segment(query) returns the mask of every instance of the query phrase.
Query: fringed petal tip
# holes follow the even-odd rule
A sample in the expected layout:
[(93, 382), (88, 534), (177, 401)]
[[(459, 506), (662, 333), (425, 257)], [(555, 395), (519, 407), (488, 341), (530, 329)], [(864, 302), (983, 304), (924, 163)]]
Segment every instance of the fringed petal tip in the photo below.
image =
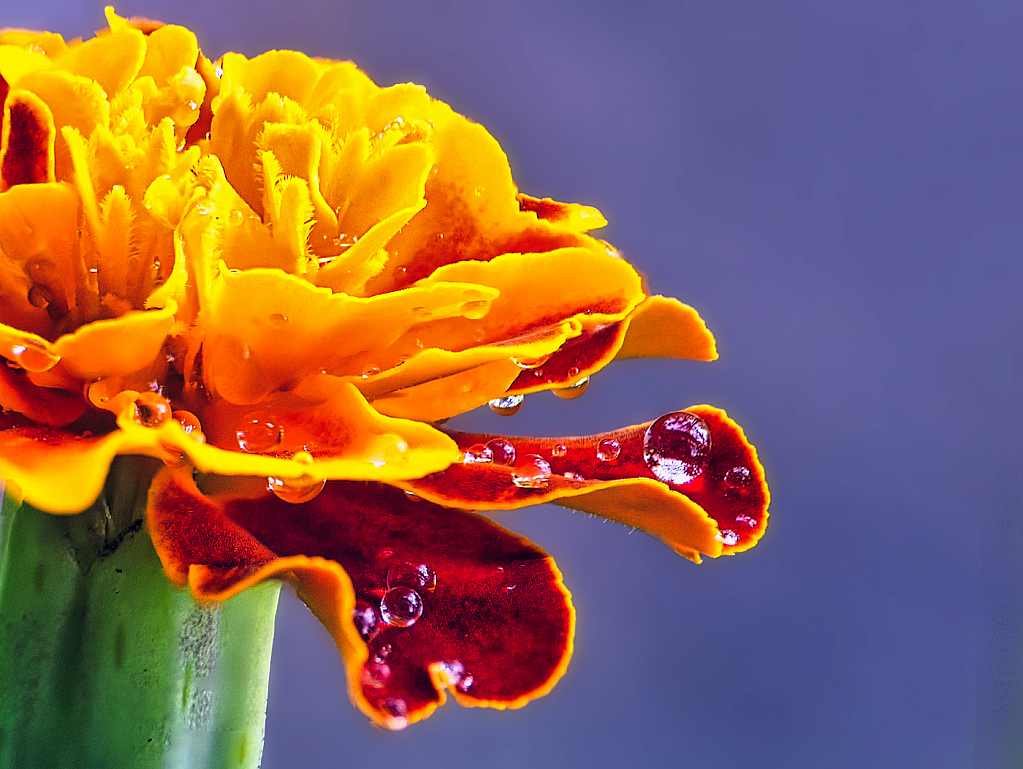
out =
[(444, 508), (391, 487), (373, 483), (331, 482), (312, 502), (291, 505), (265, 493), (250, 497), (203, 496), (188, 472), (164, 470), (153, 483), (148, 510), (149, 530), (168, 575), (179, 585), (189, 585), (198, 598), (223, 599), (259, 580), (274, 576), (295, 578), (299, 595), (332, 633), (344, 657), (352, 700), (380, 726), (397, 730), (428, 716), (451, 693), (462, 705), (514, 708), (548, 692), (565, 671), (573, 646), (574, 610), (556, 565), (541, 549), (474, 513)]
[(488, 510), (514, 508), (550, 501), (615, 520), (650, 533), (690, 559), (739, 552), (754, 546), (766, 527), (769, 496), (762, 466), (740, 427), (721, 410), (708, 406), (694, 406), (687, 410), (668, 414), (657, 420), (610, 433), (580, 438), (528, 438), (451, 432), (463, 453), (463, 461), (440, 473), (400, 485), (439, 504)]

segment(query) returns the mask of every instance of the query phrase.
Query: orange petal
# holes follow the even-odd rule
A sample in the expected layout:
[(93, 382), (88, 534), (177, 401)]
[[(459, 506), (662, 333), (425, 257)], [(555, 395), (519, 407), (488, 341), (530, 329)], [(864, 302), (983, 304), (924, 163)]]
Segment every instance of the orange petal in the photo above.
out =
[(617, 359), (641, 358), (677, 358), (707, 361), (716, 360), (718, 356), (714, 338), (697, 311), (675, 299), (661, 296), (650, 296), (631, 314), (623, 345), (616, 355)]
[(698, 562), (700, 554), (714, 556), (747, 550), (759, 540), (766, 526), (769, 497), (762, 466), (740, 427), (718, 408), (697, 406), (650, 422), (609, 433), (581, 438), (530, 438), (458, 433), (451, 433), (466, 456), (465, 463), (453, 465), (444, 472), (399, 485), (440, 504), (490, 510), (522, 507), (549, 501), (606, 517), (652, 533), (681, 554)]
[(461, 704), (516, 708), (549, 691), (565, 670), (572, 648), (575, 615), (557, 568), (542, 550), (480, 516), (409, 498), (399, 490), (373, 484), (333, 482), (312, 502), (292, 506), (270, 495), (231, 494), (202, 497), (188, 473), (163, 472), (152, 485), (148, 518), (151, 534), (167, 572), (177, 584), (188, 584), (199, 598), (224, 599), (257, 580), (290, 572), (298, 579), (299, 594), (332, 633), (345, 659), (352, 701), (381, 725), (396, 729), (426, 717), (444, 701), (447, 687)]

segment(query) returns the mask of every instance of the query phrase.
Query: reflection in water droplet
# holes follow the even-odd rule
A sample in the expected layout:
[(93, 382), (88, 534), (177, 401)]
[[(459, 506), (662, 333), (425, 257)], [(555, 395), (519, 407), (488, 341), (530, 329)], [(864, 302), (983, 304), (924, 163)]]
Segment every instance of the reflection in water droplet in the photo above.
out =
[(423, 612), (423, 600), (417, 591), (407, 586), (399, 586), (389, 589), (382, 597), (380, 603), (380, 615), (383, 621), (390, 625), (397, 627), (408, 627), (414, 624), (421, 616)]
[(690, 482), (702, 474), (707, 467), (711, 445), (711, 435), (707, 424), (696, 415), (684, 411), (670, 413), (653, 422), (647, 430), (644, 439), (644, 458), (649, 469), (660, 481), (677, 485), (683, 485)]
[(134, 421), (143, 427), (154, 428), (161, 426), (171, 415), (171, 407), (167, 400), (157, 393), (151, 392), (143, 392), (138, 395), (134, 402)]
[(205, 436), (201, 429), (201, 424), (198, 418), (192, 412), (185, 410), (177, 410), (172, 413), (172, 418), (180, 424), (184, 432), (194, 440), (199, 443), (205, 443)]
[(414, 492), (410, 490), (404, 490), (404, 493), (408, 501), (413, 502), (419, 502), (423, 499)]
[(368, 365), (364, 370), (362, 374), (362, 378), (368, 378), (380, 374), (380, 367), (373, 365)]
[(410, 587), (418, 591), (433, 592), (436, 587), (437, 579), (435, 571), (428, 564), (405, 562), (392, 565), (387, 574), (387, 588), (392, 588), (401, 586)]
[(375, 630), (380, 620), (375, 607), (369, 602), (358, 600), (353, 611), (353, 622), (356, 628), (363, 640), (368, 640)]
[(272, 477), (268, 478), (268, 489), (281, 500), (293, 504), (299, 504), (308, 502), (316, 498), (325, 486), (326, 480), (322, 479), (317, 480), (309, 476), (303, 476), (295, 479), (284, 479)]
[(473, 675), (465, 670), (463, 663), (457, 661), (448, 661), (441, 663), (441, 669), (448, 687), (453, 687), (464, 693), (473, 683)]
[(407, 704), (403, 699), (397, 698), (387, 698), (380, 703), (380, 710), (388, 716), (387, 723), (387, 727), (393, 730), (400, 730), (405, 728), (408, 724), (407, 717)]
[(576, 481), (584, 481), (585, 479), (583, 476), (575, 472), (570, 471), (564, 473), (564, 477), (569, 480)]
[(41, 309), (47, 308), (51, 302), (52, 296), (50, 289), (39, 285), (34, 285), (28, 292), (27, 298), (30, 304), (35, 307)]
[(735, 520), (737, 523), (741, 523), (751, 528), (756, 528), (758, 521), (751, 516), (745, 514), (741, 514), (736, 516)]
[(456, 684), (456, 688), (461, 692), (465, 693), (474, 685), (474, 678), (472, 674), (466, 671), (462, 676), (460, 681)]
[(490, 463), (493, 459), (493, 452), (488, 445), (480, 444), (475, 444), (465, 451), (463, 459), (463, 464)]
[(520, 394), (516, 394), (492, 400), (489, 403), (490, 408), (496, 413), (503, 416), (512, 416), (520, 410), (524, 400), (524, 396)]
[(526, 370), (536, 369), (546, 363), (550, 356), (545, 356), (538, 358), (521, 358), (523, 359), (512, 358), (512, 361), (520, 368)]
[(241, 449), (248, 453), (261, 453), (271, 451), (279, 446), (283, 439), (283, 426), (277, 423), (277, 417), (265, 411), (256, 411), (245, 416), (236, 432), (236, 439)]
[(563, 444), (556, 444), (550, 448), (550, 455), (555, 458), (564, 457), (567, 453), (567, 447)]
[(611, 438), (601, 439), (597, 446), (596, 452), (598, 459), (604, 462), (611, 462), (617, 459), (621, 452), (620, 443), (616, 440)]
[(720, 531), (716, 536), (716, 539), (728, 546), (733, 546), (737, 544), (739, 539), (738, 535), (732, 530), (725, 529)]
[(582, 378), (577, 382), (567, 387), (552, 390), (557, 397), (565, 399), (574, 399), (580, 396), (587, 390), (589, 382), (589, 376)]
[(515, 465), (512, 476), (513, 483), (519, 488), (540, 489), (548, 487), (550, 483), (551, 468), (548, 462), (538, 455), (532, 454), (526, 454)]
[(751, 479), (751, 473), (748, 467), (738, 466), (732, 468), (725, 473), (724, 478), (725, 484), (731, 488), (738, 489), (746, 487), (749, 483)]
[(375, 662), (380, 663), (384, 662), (388, 657), (392, 650), (391, 644), (385, 643), (375, 650), (372, 658)]
[(492, 462), (496, 465), (502, 465), (506, 466), (510, 465), (515, 461), (516, 453), (515, 447), (507, 440), (499, 438), (495, 438), (487, 443), (486, 446), (491, 452)]

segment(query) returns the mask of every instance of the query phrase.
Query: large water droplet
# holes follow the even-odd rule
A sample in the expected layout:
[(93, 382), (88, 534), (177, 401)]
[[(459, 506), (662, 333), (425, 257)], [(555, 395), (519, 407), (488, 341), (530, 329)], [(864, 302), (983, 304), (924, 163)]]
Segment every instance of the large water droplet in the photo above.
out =
[(407, 586), (400, 586), (389, 589), (382, 597), (380, 603), (380, 615), (383, 621), (390, 625), (397, 627), (408, 627), (412, 625), (423, 615), (423, 602), (419, 592)]
[(47, 350), (41, 345), (33, 341), (27, 341), (23, 344), (19, 344), (11, 346), (11, 355), (14, 363), (27, 371), (40, 373), (50, 370), (61, 360), (59, 356)]
[(358, 600), (353, 611), (353, 622), (356, 628), (363, 640), (368, 640), (375, 631), (380, 620), (379, 616), (375, 607), (369, 602)]
[(545, 356), (537, 358), (512, 358), (512, 361), (520, 368), (526, 370), (530, 370), (538, 368), (542, 366), (546, 363), (550, 356)]
[(448, 661), (441, 663), (441, 669), (448, 686), (455, 688), (464, 693), (473, 685), (473, 675), (465, 670), (463, 663), (457, 661)]
[(617, 459), (622, 451), (620, 445), (617, 440), (610, 438), (606, 438), (599, 441), (596, 451), (598, 459), (604, 462), (611, 462)]
[(582, 395), (587, 389), (589, 382), (589, 377), (587, 376), (567, 387), (553, 390), (554, 394), (559, 397), (565, 399), (574, 399)]
[(281, 500), (293, 504), (299, 504), (311, 501), (325, 488), (326, 479), (317, 480), (309, 476), (304, 476), (295, 479), (285, 479), (272, 477), (268, 478), (268, 489)]
[(524, 396), (520, 394), (516, 394), (492, 400), (489, 403), (490, 408), (496, 413), (503, 416), (512, 416), (520, 410), (524, 400)]
[(537, 454), (526, 454), (514, 466), (512, 480), (517, 487), (531, 489), (542, 489), (548, 487), (550, 483), (551, 468), (549, 463)]
[(515, 447), (507, 440), (499, 438), (494, 438), (485, 445), (491, 452), (492, 462), (496, 465), (502, 465), (507, 466), (514, 463), (516, 455)]
[(236, 439), (241, 449), (248, 453), (261, 453), (271, 451), (279, 446), (283, 439), (283, 426), (278, 424), (276, 416), (264, 411), (256, 411), (245, 416), (236, 432)]
[(480, 444), (475, 444), (465, 451), (463, 461), (464, 464), (489, 463), (493, 461), (493, 452), (488, 445)]
[(179, 423), (186, 434), (198, 443), (205, 443), (205, 436), (202, 431), (200, 421), (196, 415), (189, 411), (185, 410), (177, 410), (172, 413), (172, 418)]
[(398, 698), (387, 698), (380, 703), (380, 710), (388, 716), (387, 723), (387, 727), (393, 730), (400, 730), (406, 728), (408, 724), (407, 715), (408, 708), (405, 700)]
[(651, 424), (644, 437), (644, 459), (651, 472), (663, 482), (678, 485), (689, 483), (703, 473), (707, 466), (711, 447), (711, 435), (707, 424), (696, 415), (682, 411), (665, 415)]
[(723, 479), (726, 485), (733, 489), (738, 489), (746, 487), (749, 483), (751, 479), (751, 473), (749, 468), (742, 466), (736, 466), (726, 472)]
[(156, 428), (160, 426), (170, 418), (172, 412), (171, 407), (167, 400), (157, 393), (153, 392), (143, 392), (138, 395), (134, 402), (134, 421), (143, 427)]
[(391, 566), (387, 574), (387, 588), (392, 588), (402, 586), (409, 587), (419, 591), (433, 592), (436, 587), (437, 581), (436, 573), (429, 565), (421, 563), (402, 562)]

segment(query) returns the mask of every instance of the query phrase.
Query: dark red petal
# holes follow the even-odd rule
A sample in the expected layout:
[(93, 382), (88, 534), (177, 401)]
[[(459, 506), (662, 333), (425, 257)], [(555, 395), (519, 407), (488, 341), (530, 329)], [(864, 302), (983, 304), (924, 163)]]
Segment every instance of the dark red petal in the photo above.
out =
[(541, 365), (521, 372), (508, 390), (509, 394), (527, 393), (558, 385), (569, 386), (601, 368), (614, 357), (622, 343), (627, 324), (620, 322), (583, 330), (579, 336), (570, 339)]
[[(269, 495), (203, 498), (187, 476), (164, 473), (155, 484), (148, 513), (154, 542), (170, 576), (205, 597), (227, 596), (254, 579), (289, 570), (297, 574), (301, 595), (336, 637), (347, 662), (351, 694), (358, 705), (381, 724), (395, 729), (428, 716), (444, 699), (446, 686), (462, 704), (514, 708), (549, 691), (566, 667), (573, 643), (574, 613), (555, 564), (542, 550), (482, 517), (410, 497), (398, 489), (372, 483), (332, 482), (311, 502), (294, 506)], [(346, 615), (321, 594), (306, 589), (312, 562), (339, 564), (350, 577), (363, 628), (369, 646), (352, 642), (351, 607)], [(423, 612), (405, 627), (400, 623), (409, 589), (416, 591)], [(293, 568), (298, 559), (304, 559), (306, 572)], [(391, 608), (391, 625), (380, 618)], [(343, 623), (324, 618), (347, 617)]]
[(74, 393), (60, 389), (41, 387), (33, 383), (24, 369), (12, 368), (9, 363), (0, 362), (0, 405), (4, 410), (17, 412), (33, 422), (53, 427), (62, 427), (71, 423), (80, 418), (86, 411), (88, 404), (82, 393)]
[[(656, 444), (644, 445), (649, 428), (660, 420), (604, 434), (579, 438), (530, 438), (449, 432), (470, 461), (403, 485), (438, 503), (483, 509), (507, 509), (551, 501), (604, 516), (648, 531), (689, 557), (739, 552), (755, 545), (766, 525), (769, 496), (762, 466), (739, 426), (721, 410), (708, 406), (696, 406), (674, 415), (691, 415), (701, 420), (709, 436), (708, 446), (700, 450), (693, 476), (674, 474), (657, 465)], [(498, 455), (501, 445), (492, 442), (501, 440), (514, 447), (514, 460), (502, 464)], [(486, 446), (494, 456), (491, 461), (471, 461), (486, 457)], [(704, 522), (710, 523), (711, 542)]]
[(17, 184), (43, 183), (54, 180), (54, 154), (55, 132), (52, 116), (44, 103), (30, 93), (16, 92), (8, 94), (4, 108), (2, 145), (0, 149), (0, 187), (5, 190)]

